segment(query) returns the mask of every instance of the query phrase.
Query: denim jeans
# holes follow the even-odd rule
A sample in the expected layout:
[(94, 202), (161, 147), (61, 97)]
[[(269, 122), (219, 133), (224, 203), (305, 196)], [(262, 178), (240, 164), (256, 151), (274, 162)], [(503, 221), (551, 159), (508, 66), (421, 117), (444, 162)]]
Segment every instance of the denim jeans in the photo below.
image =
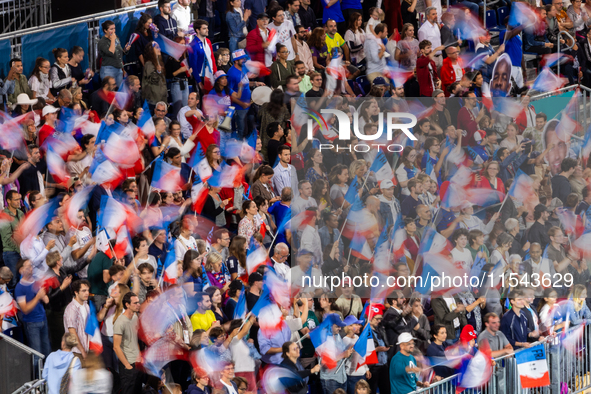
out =
[(16, 271), (16, 267), (18, 262), (21, 258), (20, 254), (16, 252), (10, 251), (4, 251), (3, 256), (4, 264), (10, 269), (13, 274), (13, 278), (12, 278), (7, 287), (14, 296), (14, 290), (16, 286), (18, 280), (20, 276)]
[(171, 116), (175, 119), (178, 112), (181, 108), (188, 105), (189, 87), (188, 80), (184, 80), (185, 89), (181, 91), (181, 82), (176, 81), (171, 82), (170, 86), (171, 98), (172, 96)]
[[(42, 321), (38, 322), (23, 322), (24, 327), (29, 347), (41, 353), (47, 357), (51, 353), (51, 349), (50, 345), (48, 324), (46, 318)], [(34, 365), (35, 371), (37, 370), (38, 360), (35, 356)]]
[(241, 40), (237, 37), (230, 37), (229, 40), (229, 46), (230, 54), (233, 54), (238, 48), (238, 42)]
[(246, 123), (247, 121), (247, 116), (249, 112), (250, 108), (245, 109), (241, 109), (243, 108), (238, 105), (234, 113), (232, 121), (233, 125), (233, 130), (236, 132), (238, 140), (243, 140), (247, 135), (248, 128)]
[(336, 389), (340, 388), (344, 390), (348, 389), (347, 388), (347, 382), (342, 383), (338, 383), (337, 381), (331, 379), (327, 380), (325, 379), (321, 379), (321, 383), (323, 391), (324, 394), (333, 394)]
[(123, 78), (123, 70), (112, 66), (101, 66), (100, 72), (100, 76), (101, 80), (108, 76), (114, 77), (116, 79), (116, 83), (117, 87), (121, 86), (121, 85)]
[(347, 389), (346, 387), (347, 394), (355, 394), (355, 386), (359, 380), (365, 379), (365, 375), (353, 376), (349, 376), (348, 374), (346, 383)]

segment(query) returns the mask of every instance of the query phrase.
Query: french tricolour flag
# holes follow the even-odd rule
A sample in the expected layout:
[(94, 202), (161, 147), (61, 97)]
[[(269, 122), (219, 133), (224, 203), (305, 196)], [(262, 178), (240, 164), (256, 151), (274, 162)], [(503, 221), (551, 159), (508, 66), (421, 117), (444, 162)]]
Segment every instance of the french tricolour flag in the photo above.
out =
[(466, 363), (465, 362), (460, 372), (460, 375), (456, 389), (456, 394), (460, 393), (468, 388), (476, 388), (484, 386), (490, 379), (492, 375), (492, 359), (490, 353), (490, 347), (487, 341), (484, 341), (481, 346), (479, 351)]
[(516, 353), (515, 354), (522, 389), (542, 387), (550, 385), (550, 379), (544, 346), (540, 344)]
[(212, 175), (212, 170), (207, 161), (203, 153), (202, 147), (199, 141), (196, 148), (193, 152), (187, 164), (198, 174), (200, 179), (204, 181), (208, 180)]
[(103, 349), (99, 325), (96, 315), (96, 311), (93, 303), (89, 301), (90, 312), (88, 316), (85, 328), (85, 332), (89, 337), (89, 350), (94, 352), (98, 354), (102, 353)]
[(360, 367), (364, 365), (368, 365), (375, 364), (378, 362), (377, 352), (376, 351), (371, 328), (370, 324), (366, 324), (364, 329), (359, 336), (358, 340), (354, 346), (354, 349), (362, 358), (356, 366), (356, 371)]
[(175, 253), (172, 251), (167, 254), (166, 259), (164, 265), (163, 280), (171, 284), (175, 284), (177, 280), (177, 265), (178, 263), (176, 259)]
[(165, 162), (161, 159), (158, 159), (154, 164), (154, 171), (151, 185), (153, 188), (170, 192), (175, 192), (181, 190), (184, 183), (180, 173), (180, 168), (175, 167), (170, 164)]

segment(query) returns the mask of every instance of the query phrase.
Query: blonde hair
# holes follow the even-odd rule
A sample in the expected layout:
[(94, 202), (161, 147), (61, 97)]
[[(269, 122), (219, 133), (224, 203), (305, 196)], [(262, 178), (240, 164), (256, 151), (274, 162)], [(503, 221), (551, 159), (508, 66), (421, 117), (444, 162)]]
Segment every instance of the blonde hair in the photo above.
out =
[(585, 303), (585, 299), (581, 298), (581, 294), (585, 291), (586, 291), (586, 287), (582, 284), (578, 284), (574, 286), (572, 290), (569, 298), (573, 299), (575, 311), (580, 311)]
[(367, 166), (367, 165), (366, 161), (362, 159), (359, 159), (352, 162), (349, 167), (349, 178), (352, 179), (355, 177), (355, 172), (356, 174), (357, 170), (363, 166)]
[(70, 350), (78, 345), (78, 342), (77, 337), (74, 333), (66, 332), (62, 338), (66, 348)]
[(212, 272), (214, 264), (215, 264), (222, 261), (222, 257), (219, 253), (215, 252), (211, 252), (206, 256), (206, 261), (205, 268), (207, 272)]
[(92, 351), (88, 352), (86, 358), (82, 362), (83, 368), (85, 369), (86, 381), (93, 381), (95, 371), (105, 368), (103, 363), (102, 358)]
[(129, 292), (130, 292), (130, 288), (127, 285), (119, 283), (117, 285), (118, 289), (119, 287), (120, 296), (119, 300), (116, 305), (115, 313), (113, 317), (113, 325), (117, 319), (123, 312), (124, 307), (123, 303), (123, 299), (125, 295)]

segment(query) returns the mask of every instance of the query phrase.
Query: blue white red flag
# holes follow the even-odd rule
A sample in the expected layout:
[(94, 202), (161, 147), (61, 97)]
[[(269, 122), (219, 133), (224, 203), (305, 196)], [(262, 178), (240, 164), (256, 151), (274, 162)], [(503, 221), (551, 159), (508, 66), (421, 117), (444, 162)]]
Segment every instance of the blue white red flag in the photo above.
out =
[(87, 317), (87, 320), (85, 328), (85, 332), (89, 338), (89, 350), (97, 354), (101, 354), (103, 350), (103, 347), (100, 330), (99, 323), (96, 316), (96, 310), (93, 302), (89, 302), (90, 313)]
[(517, 362), (518, 371), (521, 383), (521, 388), (525, 389), (549, 386), (550, 382), (549, 372), (545, 350), (543, 345), (539, 343), (539, 345), (525, 349), (515, 353), (515, 357)]

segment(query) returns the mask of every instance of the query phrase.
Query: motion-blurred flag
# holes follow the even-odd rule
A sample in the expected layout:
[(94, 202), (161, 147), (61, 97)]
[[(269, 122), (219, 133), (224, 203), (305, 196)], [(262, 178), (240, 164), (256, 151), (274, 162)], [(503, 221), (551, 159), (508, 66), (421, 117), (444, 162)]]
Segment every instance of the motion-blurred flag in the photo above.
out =
[(456, 390), (456, 394), (460, 393), (469, 388), (478, 388), (484, 386), (491, 378), (493, 370), (490, 348), (488, 341), (483, 341), (479, 349), (473, 357), (468, 361), (464, 363), (460, 371)]
[(359, 336), (359, 338), (354, 346), (354, 350), (360, 355), (362, 359), (360, 361), (357, 365), (355, 370), (364, 365), (369, 365), (378, 363), (378, 359), (373, 337), (372, 330), (370, 324), (366, 324), (365, 328), (363, 330)]
[(166, 162), (160, 158), (154, 162), (154, 171), (151, 185), (153, 188), (170, 192), (176, 192), (183, 189), (184, 182), (180, 173), (180, 168), (174, 166)]
[(557, 90), (564, 86), (567, 81), (566, 81), (555, 74), (549, 67), (545, 67), (539, 74), (531, 87), (532, 90), (543, 92), (547, 92)]
[(178, 62), (183, 54), (187, 49), (186, 45), (175, 42), (166, 37), (162, 34), (155, 34), (154, 40), (159, 46), (162, 52), (172, 57)]
[(96, 316), (96, 310), (93, 302), (88, 302), (90, 312), (87, 317), (87, 320), (85, 328), (85, 332), (89, 338), (89, 350), (97, 354), (101, 354), (103, 350), (103, 347), (100, 330), (99, 323)]

